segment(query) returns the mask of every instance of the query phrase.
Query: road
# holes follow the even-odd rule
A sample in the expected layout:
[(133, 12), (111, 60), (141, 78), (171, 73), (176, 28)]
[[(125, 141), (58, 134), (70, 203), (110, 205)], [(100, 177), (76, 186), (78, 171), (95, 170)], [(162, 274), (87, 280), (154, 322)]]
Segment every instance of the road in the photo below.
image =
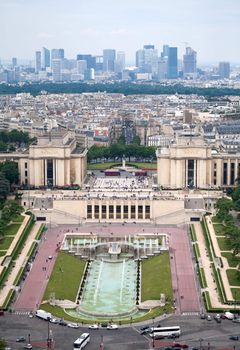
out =
[[(54, 324), (50, 324), (55, 342), (55, 349), (62, 350), (71, 349), (73, 342), (82, 332), (86, 331), (91, 334), (91, 342), (87, 345), (86, 350), (94, 350), (99, 349), (102, 335), (105, 350), (134, 350), (149, 349), (150, 339), (146, 336), (139, 335), (139, 326), (135, 327), (123, 327), (117, 330), (111, 331), (105, 329), (95, 330), (88, 330), (85, 326), (78, 329), (72, 329)], [(223, 347), (231, 349), (240, 350), (240, 342), (228, 341), (229, 335), (240, 335), (240, 328), (239, 324), (235, 324), (228, 320), (223, 320), (221, 324), (218, 324), (214, 321), (200, 320), (198, 316), (189, 316), (172, 316), (162, 321), (160, 325), (164, 326), (169, 325), (169, 326), (180, 325), (182, 330), (182, 335), (178, 341), (193, 346), (199, 346), (199, 339), (203, 339), (202, 342), (203, 349), (223, 349)], [(41, 344), (47, 339), (48, 327), (48, 322), (35, 318), (31, 319), (26, 315), (4, 314), (6, 315), (0, 318), (0, 335), (4, 336), (12, 350), (16, 350), (23, 349), (23, 344), (16, 343), (16, 337), (23, 336), (27, 338), (30, 333), (31, 342), (34, 346), (33, 349), (39, 349)], [(156, 348), (161, 346), (161, 341), (156, 341)]]

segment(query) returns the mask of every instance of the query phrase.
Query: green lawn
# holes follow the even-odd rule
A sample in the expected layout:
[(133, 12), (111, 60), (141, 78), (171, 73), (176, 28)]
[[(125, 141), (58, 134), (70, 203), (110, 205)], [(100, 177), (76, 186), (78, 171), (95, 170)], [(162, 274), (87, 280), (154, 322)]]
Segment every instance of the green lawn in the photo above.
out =
[(218, 237), (219, 236), (225, 235), (226, 227), (224, 225), (220, 224), (215, 224), (213, 225), (215, 232), (215, 233)]
[(215, 223), (221, 223), (221, 221), (215, 216), (212, 217), (212, 222)]
[(16, 235), (17, 232), (21, 225), (22, 224), (18, 224), (14, 223), (15, 224), (12, 224), (6, 227), (4, 234), (5, 236), (9, 236), (13, 235), (12, 236)]
[(12, 220), (14, 222), (19, 222), (17, 223), (23, 222), (24, 218), (24, 216), (20, 215), (15, 216)]
[(75, 301), (80, 283), (86, 262), (76, 257), (70, 255), (64, 252), (59, 252), (56, 262), (44, 295), (44, 300), (48, 300), (51, 293), (55, 293), (55, 299), (65, 299)]
[(240, 257), (233, 256), (233, 254), (229, 252), (225, 252), (221, 253), (222, 256), (226, 258), (227, 258), (229, 266), (232, 267), (237, 267), (237, 266), (240, 262)]
[(196, 235), (195, 228), (193, 224), (191, 224), (190, 227), (191, 240), (194, 242), (198, 241), (197, 240)]
[(142, 262), (142, 282), (141, 297), (142, 301), (149, 300), (159, 300), (160, 296), (160, 293), (164, 293), (168, 300), (172, 300), (172, 286), (171, 275), (169, 253), (165, 252), (161, 254), (148, 259)]
[(234, 300), (236, 300), (240, 301), (240, 288), (231, 288), (231, 289), (233, 296)]
[[(88, 164), (87, 167), (88, 170), (105, 170), (113, 166), (122, 165), (122, 162), (118, 162), (120, 161), (116, 162), (110, 162), (100, 163)], [(142, 162), (126, 162), (126, 165), (133, 165), (139, 168), (157, 169), (157, 163), (155, 162), (144, 163)]]
[(219, 247), (221, 251), (231, 251), (231, 246), (227, 239), (224, 237), (217, 237), (217, 242), (218, 240)]
[(232, 269), (228, 269), (227, 271), (227, 275), (229, 282), (230, 285), (233, 286), (240, 286), (240, 271)]
[(2, 256), (6, 256), (5, 255), (7, 251), (5, 250), (1, 250), (0, 253), (0, 257)]
[(14, 237), (2, 237), (4, 238), (0, 240), (0, 250), (6, 250), (10, 247), (12, 240), (13, 242)]

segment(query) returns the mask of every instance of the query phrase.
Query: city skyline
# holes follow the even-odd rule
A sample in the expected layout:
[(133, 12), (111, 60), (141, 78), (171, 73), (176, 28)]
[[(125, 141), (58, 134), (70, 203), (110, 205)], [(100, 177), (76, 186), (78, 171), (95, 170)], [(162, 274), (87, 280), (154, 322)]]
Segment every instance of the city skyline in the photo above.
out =
[(181, 57), (187, 43), (198, 52), (198, 63), (225, 61), (236, 63), (240, 62), (240, 48), (235, 44), (235, 39), (240, 33), (240, 27), (238, 23), (238, 16), (240, 12), (240, 3), (235, 0), (229, 0), (227, 9), (224, 0), (212, 0), (210, 5), (208, 0), (201, 1), (201, 6), (195, 0), (183, 0), (180, 5), (176, 0), (162, 3), (156, 0), (152, 0), (146, 4), (133, 0), (129, 3), (125, 0), (113, 4), (108, 0), (100, 2), (93, 0), (89, 2), (84, 1), (80, 3), (76, 0), (64, 1), (59, 2), (55, 0), (48, 2), (44, 0), (40, 3), (23, 0), (0, 0), (0, 15), (1, 31), (5, 34), (0, 37), (0, 58), (8, 60), (15, 56), (21, 59), (34, 60), (34, 52), (44, 47), (48, 48), (63, 47), (68, 58), (74, 58), (80, 53), (97, 55), (102, 54), (102, 49), (113, 49), (126, 52), (126, 64), (133, 64), (135, 60), (135, 52), (145, 44), (154, 44), (159, 51), (164, 44), (180, 47), (179, 57)]

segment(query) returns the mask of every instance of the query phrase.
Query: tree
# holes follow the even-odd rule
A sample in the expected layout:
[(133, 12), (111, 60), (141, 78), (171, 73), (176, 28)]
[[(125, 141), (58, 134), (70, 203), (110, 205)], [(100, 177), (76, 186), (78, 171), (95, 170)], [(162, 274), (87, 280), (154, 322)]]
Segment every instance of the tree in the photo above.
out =
[(133, 139), (132, 144), (140, 145), (141, 144), (141, 140), (139, 136), (137, 135), (135, 135)]
[(0, 152), (6, 152), (7, 150), (7, 144), (4, 142), (0, 140)]
[(0, 198), (6, 199), (6, 198), (10, 191), (10, 185), (9, 181), (5, 178), (5, 176), (1, 171), (0, 173)]
[(117, 142), (122, 145), (125, 145), (126, 144), (126, 140), (124, 135), (123, 132), (119, 138), (118, 138)]
[(11, 161), (7, 161), (5, 162), (0, 164), (0, 171), (4, 174), (6, 179), (10, 182), (10, 185), (15, 184), (17, 184), (19, 181), (19, 177), (18, 166), (16, 162)]
[(5, 349), (7, 345), (6, 341), (2, 338), (0, 338), (0, 350), (5, 350)]

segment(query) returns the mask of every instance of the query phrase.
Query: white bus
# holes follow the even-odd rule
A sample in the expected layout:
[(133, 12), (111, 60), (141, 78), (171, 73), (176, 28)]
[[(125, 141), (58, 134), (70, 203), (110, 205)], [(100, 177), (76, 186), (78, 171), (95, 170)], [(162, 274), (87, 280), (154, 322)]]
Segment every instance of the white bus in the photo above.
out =
[(88, 333), (83, 333), (73, 344), (73, 350), (77, 349), (79, 350), (80, 348), (80, 350), (84, 348), (90, 340), (90, 334)]
[(172, 327), (152, 327), (150, 331), (150, 336), (153, 337), (157, 336), (170, 337), (179, 337), (181, 334), (181, 330), (179, 326), (174, 326)]

